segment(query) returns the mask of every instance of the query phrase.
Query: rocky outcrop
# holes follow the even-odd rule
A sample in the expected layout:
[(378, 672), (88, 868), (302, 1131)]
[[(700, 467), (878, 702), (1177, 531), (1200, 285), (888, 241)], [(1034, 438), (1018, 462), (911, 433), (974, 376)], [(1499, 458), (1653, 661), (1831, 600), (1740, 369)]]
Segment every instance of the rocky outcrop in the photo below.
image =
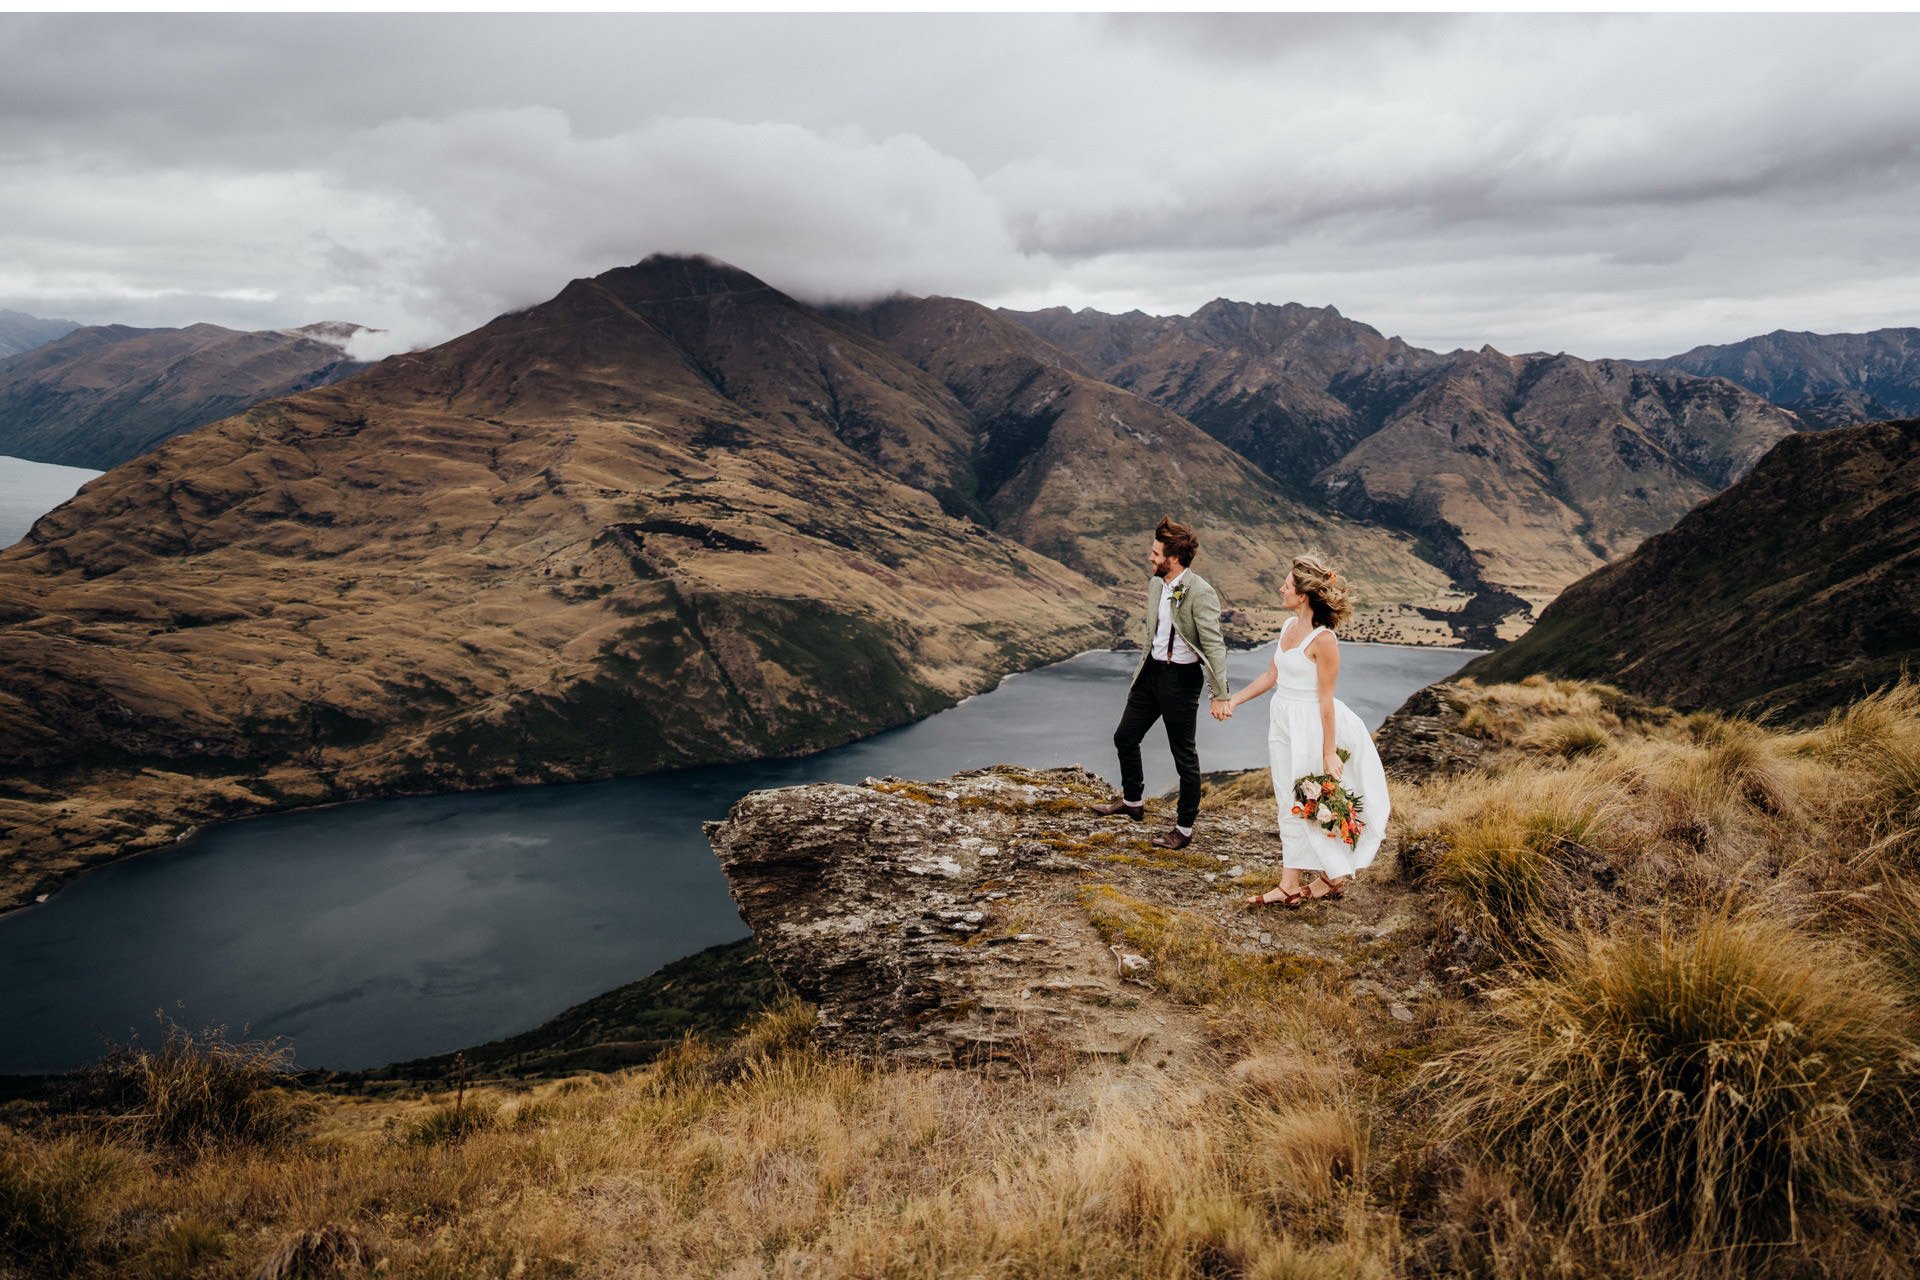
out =
[(1390, 776), (1410, 779), (1457, 774), (1480, 766), (1486, 751), (1485, 742), (1461, 730), (1462, 713), (1467, 705), (1455, 685), (1442, 681), (1417, 691), (1374, 732), (1375, 745)]
[(1106, 783), (1081, 768), (1035, 771), (1001, 765), (930, 783), (874, 778), (859, 786), (824, 784), (752, 793), (706, 830), (759, 949), (787, 985), (818, 1007), (820, 1035), (835, 1048), (902, 1061), (1020, 1066), (1051, 1054), (1172, 1060), (1194, 1053), (1201, 1039), (1200, 1013), (1134, 945), (1125, 923), (1151, 919), (1164, 935), (1274, 966), (1340, 965), (1361, 996), (1381, 999), (1398, 1019), (1433, 990), (1417, 963), (1405, 972), (1377, 968), (1390, 947), (1367, 947), (1423, 918), (1379, 863), (1334, 907), (1252, 911), (1241, 898), (1278, 881), (1280, 846), (1270, 798), (1219, 790), (1206, 802), (1196, 843), (1177, 853), (1154, 848), (1150, 838), (1172, 818), (1165, 801), (1150, 801), (1148, 823), (1097, 817), (1088, 806), (1112, 795)]

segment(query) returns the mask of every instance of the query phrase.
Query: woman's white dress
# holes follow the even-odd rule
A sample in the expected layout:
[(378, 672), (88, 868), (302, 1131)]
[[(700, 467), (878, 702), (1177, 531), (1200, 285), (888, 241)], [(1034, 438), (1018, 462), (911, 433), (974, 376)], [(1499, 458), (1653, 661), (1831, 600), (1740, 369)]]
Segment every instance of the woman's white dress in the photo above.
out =
[(1341, 785), (1361, 798), (1362, 832), (1352, 848), (1306, 819), (1292, 814), (1294, 783), (1302, 776), (1325, 772), (1316, 663), (1304, 653), (1322, 627), (1316, 627), (1295, 647), (1286, 644), (1295, 619), (1289, 619), (1276, 645), (1273, 663), (1277, 675), (1270, 705), (1269, 748), (1285, 867), (1319, 871), (1334, 880), (1348, 876), (1372, 863), (1385, 831), (1390, 809), (1385, 770), (1363, 721), (1339, 699), (1334, 700), (1336, 745), (1351, 753), (1342, 770)]

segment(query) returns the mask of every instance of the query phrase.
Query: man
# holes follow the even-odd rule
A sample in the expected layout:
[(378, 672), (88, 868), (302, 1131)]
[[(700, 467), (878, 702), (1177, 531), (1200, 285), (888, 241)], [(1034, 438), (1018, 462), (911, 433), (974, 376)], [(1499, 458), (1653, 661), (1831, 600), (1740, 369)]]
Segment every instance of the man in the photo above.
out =
[(1163, 517), (1157, 526), (1147, 562), (1153, 576), (1149, 584), (1143, 657), (1135, 673), (1122, 718), (1114, 736), (1122, 772), (1122, 798), (1093, 808), (1102, 815), (1124, 815), (1137, 822), (1144, 818), (1144, 775), (1140, 744), (1156, 719), (1163, 719), (1180, 781), (1176, 826), (1153, 840), (1156, 846), (1176, 850), (1190, 845), (1199, 807), (1201, 780), (1195, 737), (1198, 703), (1203, 686), (1211, 688), (1211, 715), (1218, 721), (1231, 717), (1225, 647), (1220, 628), (1221, 605), (1215, 589), (1189, 568), (1199, 545), (1191, 529)]

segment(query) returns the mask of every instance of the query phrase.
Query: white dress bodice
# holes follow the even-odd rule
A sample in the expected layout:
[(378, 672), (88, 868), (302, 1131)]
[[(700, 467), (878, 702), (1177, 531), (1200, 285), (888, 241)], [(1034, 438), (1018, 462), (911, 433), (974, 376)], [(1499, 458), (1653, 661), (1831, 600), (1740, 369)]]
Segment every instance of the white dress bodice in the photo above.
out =
[[(1315, 626), (1305, 639), (1291, 648), (1287, 647), (1287, 638), (1295, 620), (1290, 618), (1277, 641), (1273, 663), (1276, 673), (1274, 701), (1318, 701), (1318, 672), (1316, 664), (1304, 651), (1324, 628)], [(1277, 707), (1271, 714), (1279, 714)]]

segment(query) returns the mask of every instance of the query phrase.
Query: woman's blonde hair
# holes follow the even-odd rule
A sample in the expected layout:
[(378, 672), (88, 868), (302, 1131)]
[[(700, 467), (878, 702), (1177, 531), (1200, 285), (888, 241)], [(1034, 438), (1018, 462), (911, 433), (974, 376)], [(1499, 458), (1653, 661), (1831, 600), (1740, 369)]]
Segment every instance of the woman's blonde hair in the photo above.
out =
[(1352, 594), (1348, 580), (1328, 567), (1323, 557), (1312, 551), (1295, 557), (1291, 565), (1296, 591), (1308, 599), (1314, 625), (1338, 630), (1352, 615)]

